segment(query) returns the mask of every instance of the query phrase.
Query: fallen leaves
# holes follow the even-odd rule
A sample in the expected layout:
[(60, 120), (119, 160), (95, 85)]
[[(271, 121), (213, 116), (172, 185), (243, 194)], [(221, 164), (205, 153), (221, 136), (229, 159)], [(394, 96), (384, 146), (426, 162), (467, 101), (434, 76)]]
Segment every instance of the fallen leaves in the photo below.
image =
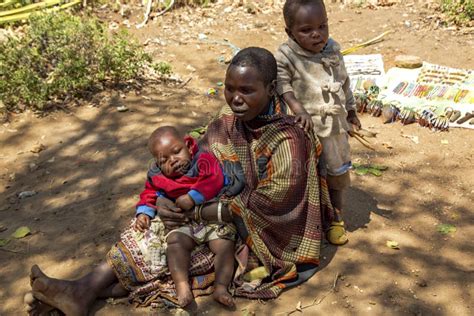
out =
[(447, 234), (456, 232), (457, 229), (455, 225), (449, 224), (441, 224), (437, 225), (437, 231), (443, 234), (447, 235)]
[(340, 273), (336, 273), (333, 283), (331, 288), (318, 299), (316, 298), (310, 303), (306, 305), (303, 305), (301, 301), (298, 301), (295, 308), (293, 310), (284, 312), (277, 313), (274, 315), (279, 315), (284, 314), (288, 316), (296, 312), (303, 312), (303, 310), (313, 306), (319, 305), (328, 295), (336, 291), (337, 282), (340, 277)]
[(364, 175), (371, 174), (378, 177), (382, 175), (382, 172), (388, 169), (388, 167), (383, 165), (373, 164), (365, 164), (353, 163), (353, 167), (354, 171), (357, 175)]
[(389, 240), (386, 243), (386, 245), (387, 247), (395, 250), (399, 250), (400, 249), (399, 247), (399, 243), (397, 241)]
[(302, 312), (302, 305), (301, 301), (298, 301), (298, 302), (295, 308), (297, 311)]
[[(25, 226), (22, 226), (18, 228), (17, 227), (16, 231), (10, 236), (16, 239), (20, 239), (25, 237), (31, 234), (31, 231), (29, 227)], [(5, 246), (11, 242), (11, 238), (0, 238), (0, 248)], [(15, 253), (21, 253), (21, 251), (17, 251), (8, 249), (3, 249), (3, 248), (0, 250)]]
[(38, 193), (35, 191), (23, 191), (18, 194), (19, 199), (23, 199), (26, 198), (36, 195)]
[(381, 145), (385, 148), (390, 150), (394, 148), (393, 147), (389, 142), (383, 142)]
[(10, 242), (10, 239), (0, 239), (0, 247), (2, 247), (6, 245)]
[(128, 107), (127, 107), (123, 105), (121, 106), (116, 107), (116, 110), (119, 112), (125, 112), (129, 111)]
[(414, 142), (415, 144), (419, 144), (420, 143), (419, 141), (419, 137), (417, 136), (404, 134), (402, 133), (401, 135), (402, 137), (407, 138)]
[(30, 151), (30, 152), (34, 153), (38, 153), (46, 149), (46, 146), (42, 144), (38, 144), (34, 146)]
[(25, 237), (30, 234), (31, 234), (31, 231), (29, 227), (25, 226), (21, 226), (11, 235), (13, 238), (20, 239)]

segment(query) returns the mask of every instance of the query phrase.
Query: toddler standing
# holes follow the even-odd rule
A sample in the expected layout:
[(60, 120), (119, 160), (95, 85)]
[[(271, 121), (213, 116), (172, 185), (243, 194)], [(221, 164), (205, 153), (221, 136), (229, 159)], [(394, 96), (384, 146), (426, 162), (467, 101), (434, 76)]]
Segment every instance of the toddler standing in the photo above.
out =
[(350, 82), (344, 64), (339, 45), (329, 37), (328, 22), (325, 6), (322, 0), (286, 0), (283, 11), (288, 37), (288, 41), (280, 46), (276, 54), (278, 69), (277, 91), (283, 98), (296, 116), (295, 122), (300, 124), (307, 132), (313, 127), (323, 146), (322, 160), (328, 172), (327, 180), (332, 204), (336, 210), (337, 218), (332, 222), (326, 238), (333, 244), (340, 245), (344, 244), (348, 241), (341, 215), (343, 204), (343, 194), (350, 184), (349, 170), (351, 166), (350, 149), (347, 132), (351, 130), (351, 124), (358, 128), (362, 127), (356, 113), (353, 95), (350, 89)]

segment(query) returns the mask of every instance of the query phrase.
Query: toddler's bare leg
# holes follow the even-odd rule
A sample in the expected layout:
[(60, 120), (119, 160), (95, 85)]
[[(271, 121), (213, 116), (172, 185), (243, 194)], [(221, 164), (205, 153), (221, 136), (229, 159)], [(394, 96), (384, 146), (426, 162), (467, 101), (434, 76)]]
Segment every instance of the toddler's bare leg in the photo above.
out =
[(190, 286), (189, 281), (190, 255), (196, 244), (193, 239), (182, 233), (176, 232), (170, 234), (167, 239), (167, 255), (168, 267), (176, 287), (176, 289), (178, 300), (178, 304), (182, 307), (189, 305), (194, 299)]
[(336, 212), (336, 216), (335, 220), (337, 221), (341, 221), (342, 220), (342, 216), (341, 211), (342, 213), (343, 204), (344, 190), (330, 189), (329, 190), (330, 198), (332, 206), (334, 207)]
[(215, 282), (215, 290), (213, 296), (216, 301), (226, 306), (231, 307), (235, 306), (234, 300), (228, 291), (228, 287), (232, 279), (234, 271), (234, 242), (226, 239), (217, 239), (209, 242), (209, 246), (211, 250), (215, 255), (214, 263), (216, 279)]
[(341, 213), (344, 205), (344, 194), (346, 190), (350, 185), (350, 175), (348, 171), (345, 174), (337, 176), (328, 176), (327, 179), (331, 203), (336, 210), (336, 216), (335, 221), (342, 221), (342, 215)]

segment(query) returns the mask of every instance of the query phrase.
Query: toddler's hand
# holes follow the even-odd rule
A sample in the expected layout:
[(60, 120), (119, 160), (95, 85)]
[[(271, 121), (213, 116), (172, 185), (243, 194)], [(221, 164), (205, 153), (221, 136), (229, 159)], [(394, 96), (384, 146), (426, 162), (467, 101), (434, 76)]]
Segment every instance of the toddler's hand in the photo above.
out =
[(192, 209), (195, 205), (194, 200), (187, 194), (181, 196), (176, 199), (176, 206), (185, 211), (188, 211)]
[(348, 114), (347, 121), (351, 124), (355, 126), (356, 130), (358, 130), (362, 128), (361, 123), (357, 116), (355, 111), (352, 110), (348, 112)]
[(295, 123), (299, 123), (300, 127), (303, 128), (306, 133), (313, 129), (314, 125), (314, 124), (310, 115), (306, 112), (302, 112), (295, 115)]
[(344, 113), (345, 110), (343, 106), (341, 105), (323, 105), (321, 108), (321, 114), (328, 116), (336, 116)]
[(149, 229), (150, 225), (150, 220), (151, 220), (149, 216), (145, 214), (139, 214), (136, 219), (135, 225), (134, 226), (135, 230), (137, 230), (141, 232), (143, 232), (148, 229)]

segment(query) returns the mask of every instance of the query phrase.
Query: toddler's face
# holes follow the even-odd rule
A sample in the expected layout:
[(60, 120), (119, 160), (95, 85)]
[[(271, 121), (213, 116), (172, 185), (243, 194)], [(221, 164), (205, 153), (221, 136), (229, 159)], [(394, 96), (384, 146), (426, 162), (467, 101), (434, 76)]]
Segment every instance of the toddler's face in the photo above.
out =
[(237, 118), (243, 121), (249, 121), (268, 110), (268, 104), (269, 104), (275, 88), (274, 82), (266, 85), (255, 67), (247, 66), (237, 66), (231, 65), (227, 70), (225, 82), (225, 98), (227, 103), (231, 108)]
[(308, 4), (300, 7), (295, 13), (293, 27), (285, 29), (289, 36), (294, 40), (303, 48), (314, 53), (318, 53), (322, 51), (328, 40), (329, 34), (326, 10), (322, 4)]
[(152, 150), (153, 156), (155, 157), (157, 165), (161, 170), (164, 176), (168, 178), (177, 178), (185, 174), (189, 169), (192, 155), (190, 149), (183, 140), (178, 138), (171, 134), (164, 134), (161, 138), (154, 143)]

